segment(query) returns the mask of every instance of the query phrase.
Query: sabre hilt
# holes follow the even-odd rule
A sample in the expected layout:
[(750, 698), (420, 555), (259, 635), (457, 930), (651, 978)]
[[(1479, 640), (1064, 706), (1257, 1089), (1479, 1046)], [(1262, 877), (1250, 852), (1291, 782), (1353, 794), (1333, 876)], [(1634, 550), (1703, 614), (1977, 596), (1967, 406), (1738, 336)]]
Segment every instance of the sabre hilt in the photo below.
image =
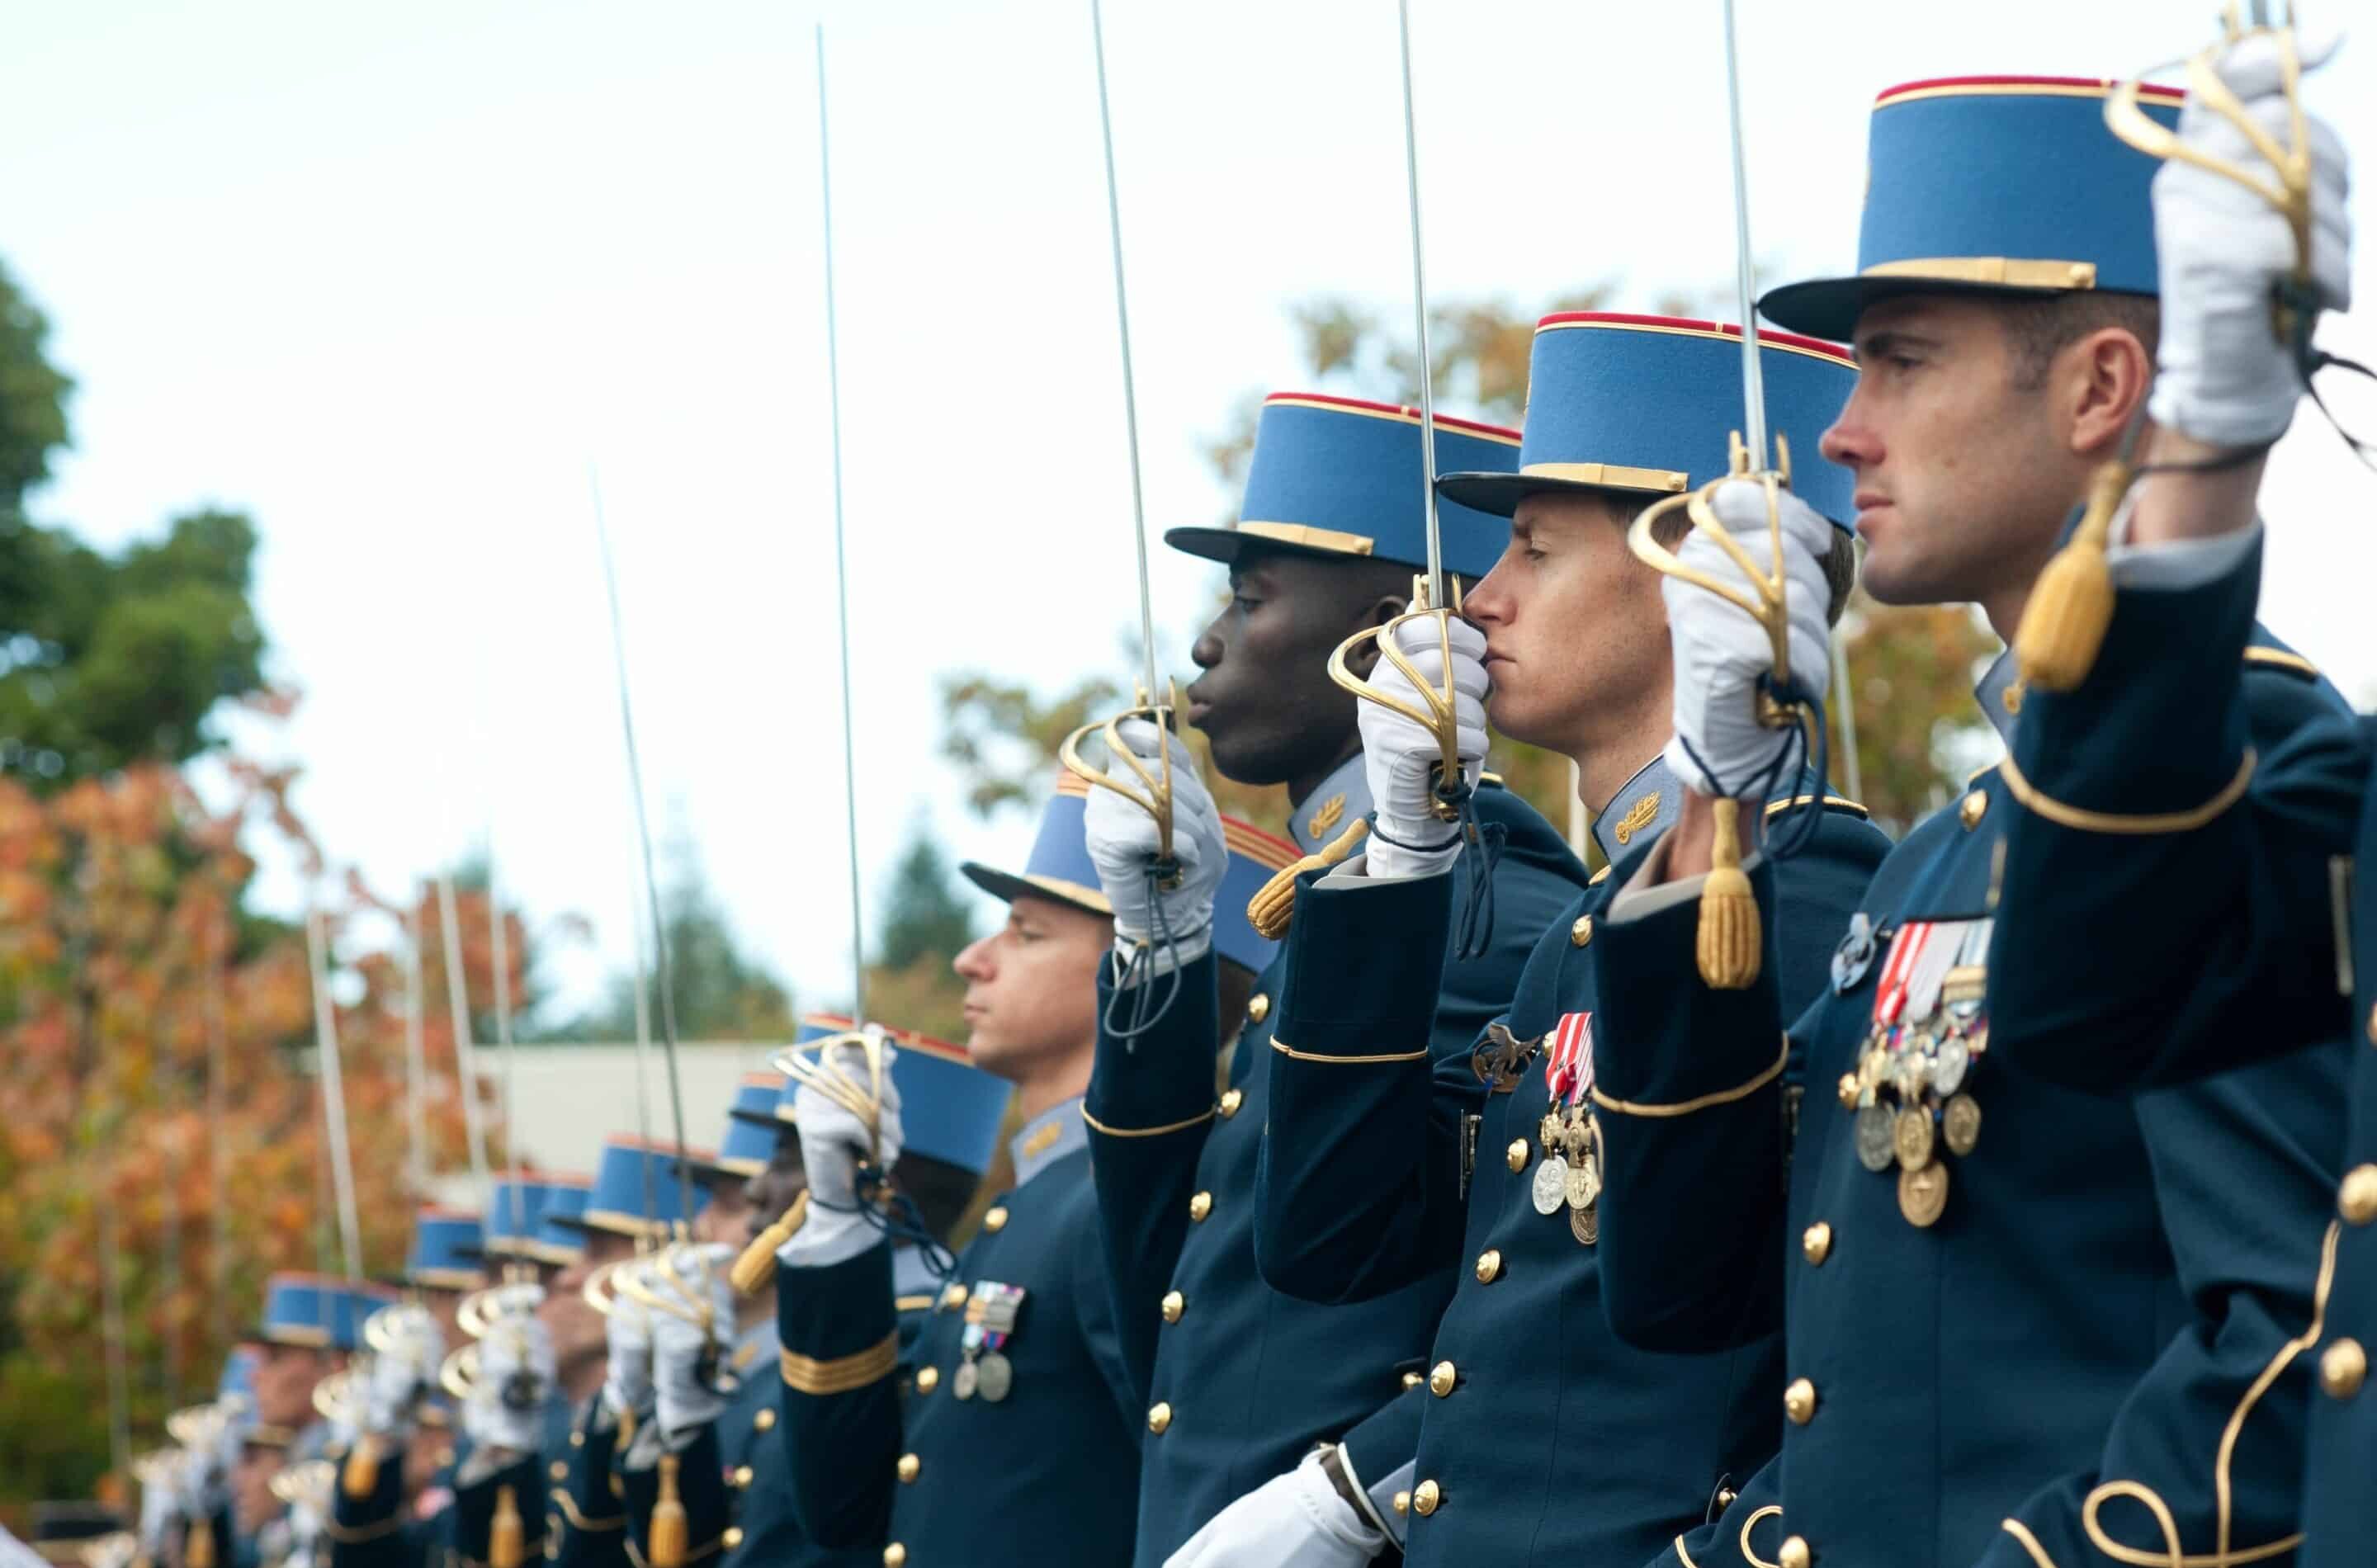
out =
[[(1458, 575), (1445, 573), (1449, 605), (1435, 607), (1427, 573), (1414, 577), (1413, 609), (1351, 636), (1332, 652), (1327, 668), (1332, 682), (1360, 699), (1385, 707), (1427, 730), (1439, 747), (1439, 759), (1431, 768), (1431, 813), (1442, 821), (1459, 821), (1472, 793), (1459, 748), (1457, 691), (1453, 678), (1450, 621), (1463, 607), (1463, 584)], [(1425, 710), (1353, 673), (1349, 655), (1365, 643), (1375, 643), (1378, 652), (1416, 689)], [(1440, 682), (1429, 682), (1404, 653), (1395, 634), (1404, 624), (1428, 620), (1437, 628), (1441, 653)]]
[[(1183, 885), (1184, 872), (1173, 852), (1174, 818), (1171, 737), (1177, 731), (1177, 691), (1167, 690), (1168, 701), (1156, 703), (1143, 684), (1137, 690), (1138, 704), (1105, 721), (1083, 725), (1070, 733), (1059, 746), (1059, 760), (1067, 771), (1091, 786), (1109, 789), (1149, 813), (1157, 825), (1159, 852), (1150, 867), (1160, 891), (1172, 892)], [(1151, 722), (1156, 730), (1157, 754), (1153, 770), (1121, 740), (1120, 724), (1132, 718)], [(1080, 752), (1082, 740), (1094, 732), (1102, 737), (1109, 757), (1119, 760), (1139, 783), (1136, 789), (1114, 778), (1107, 770), (1090, 763)]]

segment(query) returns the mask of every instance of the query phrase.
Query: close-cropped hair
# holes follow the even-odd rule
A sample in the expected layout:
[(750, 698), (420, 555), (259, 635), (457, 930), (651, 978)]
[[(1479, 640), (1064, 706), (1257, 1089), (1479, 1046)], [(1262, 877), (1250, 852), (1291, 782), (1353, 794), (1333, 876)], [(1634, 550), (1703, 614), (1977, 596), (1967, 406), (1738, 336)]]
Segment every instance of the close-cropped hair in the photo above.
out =
[(2010, 297), (1993, 302), (2010, 353), (2014, 388), (2025, 391), (2042, 388), (2054, 357), (2070, 345), (2106, 327), (2125, 330), (2139, 341), (2150, 363), (2156, 352), (2159, 326), (2159, 302), (2150, 296), (2085, 290), (2058, 293), (2036, 298)]

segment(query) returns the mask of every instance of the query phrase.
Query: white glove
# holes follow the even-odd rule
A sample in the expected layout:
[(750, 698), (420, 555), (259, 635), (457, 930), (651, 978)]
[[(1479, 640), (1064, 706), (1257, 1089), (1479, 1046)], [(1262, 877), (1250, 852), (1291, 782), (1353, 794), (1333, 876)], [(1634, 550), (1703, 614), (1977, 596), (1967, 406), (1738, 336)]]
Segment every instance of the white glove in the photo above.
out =
[[(1707, 796), (1742, 793), (1775, 762), (1791, 732), (1763, 728), (1757, 721), (1755, 699), (1759, 679), (1773, 670), (1773, 647), (1764, 628), (1738, 606), (1678, 577), (1668, 576), (1662, 582), (1674, 652), (1674, 735), (1665, 749), (1665, 761), (1687, 787)], [(1790, 668), (1794, 683), (1821, 692), (1829, 681), (1828, 610), (1830, 591), (1822, 563), (1832, 545), (1833, 524), (1788, 490), (1780, 493)], [(1713, 510), (1762, 574), (1773, 569), (1763, 485), (1748, 479), (1721, 484), (1713, 499)], [(1680, 561), (1749, 594), (1756, 590), (1719, 543), (1694, 529), (1675, 553)]]
[(193, 1523), (205, 1521), (231, 1505), (230, 1478), (237, 1465), (249, 1418), (245, 1406), (235, 1399), (219, 1402), (203, 1438), (185, 1451), (179, 1474), (177, 1502), (184, 1518)]
[[(806, 1221), (778, 1252), (780, 1263), (789, 1267), (825, 1267), (854, 1258), (876, 1243), (880, 1232), (859, 1211), (856, 1169), (864, 1162), (888, 1172), (895, 1165), (903, 1144), (898, 1089), (890, 1073), (898, 1051), (888, 1045), (883, 1047), (885, 1072), (876, 1147), (871, 1147), (866, 1126), (857, 1116), (809, 1084), (799, 1087), (794, 1115), (810, 1197)], [(851, 1082), (866, 1086), (869, 1081), (863, 1053), (855, 1045), (833, 1047), (828, 1054)]]
[[(669, 1254), (676, 1278), (673, 1283), (657, 1266), (649, 1275), (662, 1291), (679, 1299), (699, 1315), (706, 1307), (706, 1322), (691, 1321), (674, 1312), (655, 1313), (652, 1331), (653, 1371), (659, 1423), (671, 1448), (679, 1447), (686, 1436), (718, 1419), (727, 1408), (735, 1384), (724, 1363), (735, 1327), (735, 1299), (728, 1275), (735, 1251), (723, 1242), (676, 1248)], [(704, 1370), (724, 1384), (724, 1392), (704, 1384)]]
[(464, 1430), (477, 1448), (532, 1454), (541, 1447), (545, 1407), (556, 1378), (556, 1359), (548, 1330), (532, 1314), (516, 1311), (499, 1313), (480, 1341), (477, 1373), (463, 1411)]
[[(2236, 181), (2176, 159), (2166, 162), (2152, 183), (2162, 304), (2157, 375), (2148, 409), (2156, 424), (2214, 445), (2246, 448), (2272, 442), (2287, 428), (2304, 388), (2290, 350), (2275, 334), (2270, 308), (2274, 288), (2291, 275), (2298, 260), (2292, 231), (2277, 209)], [(2340, 311), (2349, 305), (2351, 225), (2346, 210), (2349, 162), (2342, 141), (2323, 121), (2305, 115), (2311, 162), (2311, 281), (2323, 307)], [(2251, 116), (2281, 148), (2290, 145), (2289, 114), (2280, 87), (2275, 38), (2263, 34), (2228, 47), (2215, 67)], [(2180, 114), (2178, 132), (2181, 143), (2275, 185), (2275, 173), (2239, 128), (2192, 95)], [(2305, 51), (2301, 66), (2309, 73), (2335, 52), (2333, 41)]]
[(1224, 1507), (1166, 1561), (1165, 1568), (1357, 1568), (1377, 1557), (1386, 1545), (1386, 1537), (1341, 1495), (1322, 1469), (1320, 1451), (1314, 1451), (1293, 1471), (1276, 1478)]
[[(1160, 851), (1159, 834), (1153, 816), (1110, 789), (1091, 788), (1084, 815), (1087, 846), (1114, 914), (1117, 948), (1151, 941), (1158, 932), (1157, 907), (1175, 951), (1153, 952), (1157, 975), (1202, 956), (1210, 950), (1215, 895), (1227, 867), (1228, 852), (1220, 815), (1188, 746), (1176, 735), (1168, 736), (1173, 796), (1173, 853), (1183, 877), (1176, 890), (1152, 892), (1145, 869)], [(1145, 719), (1129, 719), (1116, 726), (1126, 747), (1160, 778), (1155, 726)], [(1109, 759), (1107, 776), (1141, 794), (1145, 787), (1123, 759)]]
[[(1382, 877), (1420, 876), (1449, 870), (1462, 850), (1457, 828), (1433, 815), (1435, 770), (1441, 766), (1441, 749), (1430, 729), (1379, 703), (1366, 700), (1356, 703), (1366, 774), (1375, 810), (1374, 831), (1365, 844), (1368, 875)], [(1458, 755), (1465, 782), (1474, 789), (1481, 773), (1487, 746), (1485, 633), (1456, 616), (1449, 620)], [(1446, 643), (1434, 618), (1409, 621), (1387, 633), (1432, 690), (1442, 692)], [(1428, 701), (1382, 650), (1369, 676), (1369, 683), (1421, 712), (1430, 712)]]
[[(651, 1392), (653, 1343), (650, 1312), (644, 1306), (618, 1287), (616, 1273), (612, 1279), (612, 1310), (605, 1318), (606, 1371), (602, 1392), (606, 1407), (616, 1417), (637, 1408)], [(636, 1259), (619, 1265), (618, 1275), (636, 1270), (639, 1283), (649, 1278), (645, 1259)]]
[(140, 1553), (153, 1562), (160, 1562), (168, 1529), (178, 1516), (178, 1504), (175, 1489), (167, 1475), (156, 1475), (144, 1465), (137, 1538)]
[(424, 1307), (409, 1304), (386, 1310), (382, 1337), (385, 1347), (373, 1357), (367, 1373), (364, 1424), (367, 1430), (383, 1435), (399, 1435), (410, 1429), (419, 1395), (426, 1389), (434, 1388), (445, 1352), (444, 1338), (434, 1317)]

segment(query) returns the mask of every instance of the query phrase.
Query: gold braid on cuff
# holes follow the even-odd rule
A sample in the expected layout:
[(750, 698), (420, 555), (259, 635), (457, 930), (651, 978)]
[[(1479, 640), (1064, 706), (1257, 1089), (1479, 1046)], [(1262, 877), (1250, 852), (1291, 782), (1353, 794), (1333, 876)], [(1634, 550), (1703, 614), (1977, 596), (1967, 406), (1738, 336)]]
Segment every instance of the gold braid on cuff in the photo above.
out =
[(334, 1518), (323, 1521), (323, 1532), (334, 1542), (346, 1545), (360, 1544), (381, 1538), (402, 1528), (404, 1521), (400, 1514), (368, 1525), (349, 1526), (339, 1524)]
[(1741, 1084), (1681, 1102), (1667, 1104), (1637, 1103), (1608, 1096), (1596, 1086), (1589, 1091), (1592, 1101), (1601, 1108), (1616, 1113), (1650, 1118), (1677, 1118), (1744, 1098), (1779, 1078), (1788, 1061), (1788, 1037), (1773, 1065)]
[(1298, 1050), (1275, 1035), (1271, 1043), (1274, 1050), (1295, 1060), (1323, 1063), (1355, 1065), (1394, 1063), (1426, 1059), (1430, 1054), (1427, 1047), (1408, 1052), (1353, 1055), (1338, 1055)]
[(2202, 806), (2185, 811), (2146, 814), (2112, 814), (2072, 806), (2044, 795), (2019, 771), (2010, 753), (2000, 764), (2001, 778), (2016, 802), (2030, 811), (2060, 826), (2082, 832), (2120, 835), (2156, 835), (2189, 832), (2205, 826), (2233, 807), (2245, 794), (2256, 766), (2256, 752), (2250, 747), (2243, 753), (2237, 773), (2216, 796)]
[(1162, 1136), (1191, 1128), (1212, 1119), (1219, 1107), (1210, 1107), (1201, 1113), (1172, 1123), (1148, 1129), (1128, 1129), (1114, 1127), (1102, 1122), (1083, 1109), (1083, 1120), (1093, 1131), (1106, 1136), (1121, 1138), (1145, 1138)]
[(781, 1351), (781, 1375), (784, 1383), (801, 1393), (815, 1395), (829, 1395), (856, 1391), (892, 1374), (898, 1360), (898, 1336), (895, 1330), (871, 1347), (846, 1357), (819, 1360), (787, 1350)]
[(550, 1490), (550, 1499), (558, 1508), (562, 1515), (572, 1528), (586, 1533), (600, 1533), (623, 1528), (625, 1522), (625, 1514), (590, 1518), (579, 1511), (567, 1488), (556, 1487)]

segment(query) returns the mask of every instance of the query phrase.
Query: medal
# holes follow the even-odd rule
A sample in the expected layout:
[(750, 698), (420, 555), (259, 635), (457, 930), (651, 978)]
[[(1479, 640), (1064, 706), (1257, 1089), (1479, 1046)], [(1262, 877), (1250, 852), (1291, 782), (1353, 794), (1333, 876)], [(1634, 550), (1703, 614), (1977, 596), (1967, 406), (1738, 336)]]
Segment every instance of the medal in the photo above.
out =
[(1499, 1022), (1488, 1025), (1485, 1037), (1472, 1052), (1472, 1067), (1476, 1078), (1494, 1093), (1510, 1093), (1523, 1079), (1525, 1068), (1539, 1042), (1535, 1040), (1521, 1041), (1514, 1038), (1505, 1024)]
[(1930, 1088), (1935, 1095), (1943, 1098), (1956, 1094), (1969, 1067), (1971, 1059), (1970, 1047), (1959, 1031), (1951, 1035), (1938, 1043), (1929, 1074)]
[(1898, 1179), (1898, 1201), (1903, 1215), (1910, 1224), (1919, 1227), (1928, 1227), (1937, 1222), (1944, 1211), (1950, 1182), (1947, 1167), (1934, 1163), (1916, 1169), (1902, 1169)]
[(979, 1375), (976, 1362), (970, 1359), (962, 1362), (951, 1379), (951, 1391), (955, 1398), (963, 1401), (972, 1399), (977, 1391)]
[(1857, 1112), (1854, 1125), (1855, 1146), (1859, 1163), (1869, 1171), (1879, 1173), (1888, 1168), (1895, 1157), (1893, 1123), (1891, 1112), (1879, 1104), (1868, 1103)]
[(1009, 1359), (995, 1349), (982, 1356), (974, 1365), (978, 1392), (985, 1402), (994, 1404), (1004, 1401), (1012, 1390), (1013, 1371)]
[(1559, 1154), (1549, 1154), (1536, 1165), (1532, 1182), (1532, 1201), (1537, 1213), (1547, 1217), (1565, 1206), (1568, 1184), (1568, 1167), (1565, 1160)]
[(1597, 1206), (1571, 1210), (1570, 1214), (1570, 1225), (1572, 1236), (1581, 1245), (1591, 1246), (1597, 1244), (1598, 1231)]
[(1970, 1095), (1957, 1094), (1948, 1100), (1942, 1114), (1942, 1138), (1950, 1151), (1961, 1157), (1971, 1154), (1977, 1143), (1982, 1115), (1977, 1103)]
[(1565, 1183), (1565, 1196), (1568, 1206), (1572, 1210), (1583, 1210), (1594, 1206), (1602, 1187), (1596, 1161), (1588, 1153), (1583, 1158), (1568, 1168)]
[(1935, 1143), (1935, 1132), (1930, 1112), (1924, 1107), (1915, 1106), (1899, 1112), (1893, 1124), (1893, 1150), (1898, 1164), (1906, 1171), (1918, 1170), (1931, 1164)]
[(1877, 949), (1877, 933), (1869, 916), (1861, 912), (1852, 915), (1847, 934), (1837, 947), (1831, 962), (1832, 982), (1836, 994), (1845, 994), (1860, 983), (1872, 965)]

